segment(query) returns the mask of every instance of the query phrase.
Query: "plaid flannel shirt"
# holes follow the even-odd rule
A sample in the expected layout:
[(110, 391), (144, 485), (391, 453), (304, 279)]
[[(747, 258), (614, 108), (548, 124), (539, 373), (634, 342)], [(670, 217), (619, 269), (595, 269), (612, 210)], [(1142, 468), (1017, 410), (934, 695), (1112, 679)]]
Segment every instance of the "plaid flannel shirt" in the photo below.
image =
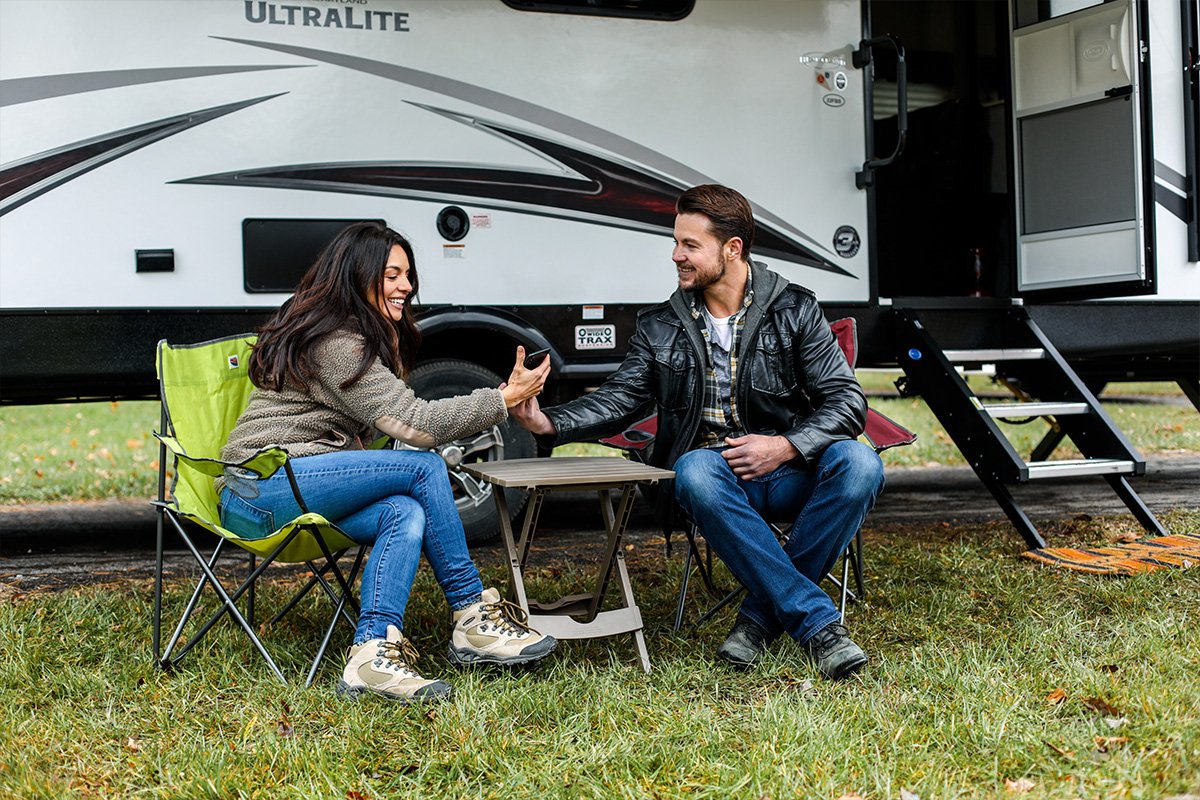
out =
[(690, 311), (693, 319), (698, 325), (705, 344), (706, 356), (704, 399), (700, 425), (695, 446), (702, 448), (718, 448), (726, 446), (724, 441), (726, 437), (745, 435), (734, 391), (738, 366), (737, 352), (741, 333), (744, 328), (746, 312), (753, 302), (754, 295), (751, 282), (748, 278), (742, 306), (729, 320), (732, 333), (729, 351), (725, 351), (711, 337), (704, 315), (705, 309), (700, 295), (696, 292), (691, 295)]

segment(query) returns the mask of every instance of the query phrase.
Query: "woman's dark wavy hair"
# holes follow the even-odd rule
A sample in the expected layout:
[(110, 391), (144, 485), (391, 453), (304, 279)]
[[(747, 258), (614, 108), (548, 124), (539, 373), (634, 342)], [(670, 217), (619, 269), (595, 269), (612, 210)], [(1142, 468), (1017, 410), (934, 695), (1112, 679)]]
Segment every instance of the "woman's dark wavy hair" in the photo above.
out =
[(377, 222), (358, 222), (343, 229), (326, 246), (302, 278), (293, 296), (287, 300), (261, 329), (249, 362), (249, 373), (254, 385), (275, 391), (287, 384), (303, 386), (315, 377), (317, 371), (311, 359), (313, 346), (326, 335), (344, 329), (361, 335), (365, 341), (361, 361), (355, 374), (340, 386), (345, 389), (361, 379), (378, 358), (397, 376), (404, 377), (411, 368), (421, 339), (409, 303), (405, 303), (402, 319), (394, 322), (373, 305), (369, 297), (383, 292), (384, 271), (392, 246), (400, 246), (408, 258), (410, 269), (408, 276), (414, 298), (419, 287), (414, 254), (411, 244), (397, 232)]

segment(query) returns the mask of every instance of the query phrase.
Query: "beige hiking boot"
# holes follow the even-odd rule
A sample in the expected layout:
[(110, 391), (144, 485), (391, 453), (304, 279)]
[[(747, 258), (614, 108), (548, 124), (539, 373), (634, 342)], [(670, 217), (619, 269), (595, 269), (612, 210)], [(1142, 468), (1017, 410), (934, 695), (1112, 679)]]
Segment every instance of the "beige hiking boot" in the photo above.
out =
[(496, 589), (488, 588), (482, 594), (480, 601), (464, 609), (454, 612), (454, 627), (448, 651), (453, 662), (461, 666), (484, 664), (503, 665), (507, 666), (533, 663), (548, 655), (558, 642), (551, 636), (538, 633), (527, 625), (527, 616), (521, 608), (510, 602), (501, 600)]
[(447, 699), (451, 693), (451, 687), (442, 681), (425, 679), (412, 666), (419, 657), (412, 645), (394, 625), (388, 625), (386, 639), (373, 639), (351, 647), (343, 674), (336, 687), (337, 695), (355, 698), (364, 693), (372, 693), (407, 704), (431, 702)]

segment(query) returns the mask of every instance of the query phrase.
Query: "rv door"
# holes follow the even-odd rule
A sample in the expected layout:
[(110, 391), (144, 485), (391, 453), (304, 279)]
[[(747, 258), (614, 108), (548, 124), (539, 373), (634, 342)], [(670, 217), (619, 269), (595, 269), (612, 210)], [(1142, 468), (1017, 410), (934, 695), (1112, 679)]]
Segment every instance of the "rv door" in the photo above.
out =
[(1017, 238), (1017, 295), (1051, 292), (1060, 297), (1089, 298), (1148, 293), (1155, 289), (1152, 202), (1146, 194), (1150, 145), (1147, 49), (1143, 44), (1146, 4), (1127, 0), (1012, 0), (1012, 68)]

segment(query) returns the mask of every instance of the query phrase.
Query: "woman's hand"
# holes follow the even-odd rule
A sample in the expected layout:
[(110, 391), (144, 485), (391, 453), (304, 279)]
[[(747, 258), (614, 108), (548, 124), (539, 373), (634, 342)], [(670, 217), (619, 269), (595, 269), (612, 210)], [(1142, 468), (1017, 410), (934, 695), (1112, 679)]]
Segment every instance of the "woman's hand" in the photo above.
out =
[(506, 408), (510, 409), (535, 397), (542, 391), (545, 382), (550, 372), (550, 357), (546, 357), (541, 364), (533, 369), (525, 369), (523, 363), (525, 356), (525, 350), (523, 346), (518, 345), (514, 367), (507, 381), (500, 387), (506, 403)]

